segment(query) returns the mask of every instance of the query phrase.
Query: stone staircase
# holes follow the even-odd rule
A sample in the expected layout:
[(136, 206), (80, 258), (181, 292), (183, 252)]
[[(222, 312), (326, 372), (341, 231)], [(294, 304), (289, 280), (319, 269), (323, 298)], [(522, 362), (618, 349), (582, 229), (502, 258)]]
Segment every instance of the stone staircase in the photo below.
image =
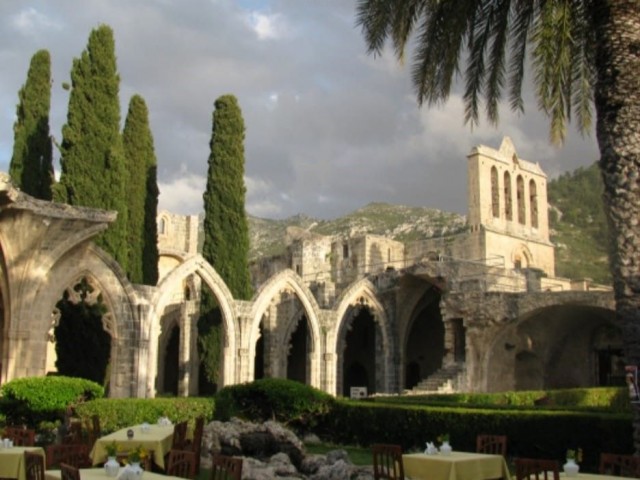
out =
[(437, 393), (451, 393), (458, 392), (464, 389), (464, 383), (465, 371), (464, 364), (460, 363), (456, 363), (442, 368), (427, 378), (422, 380), (411, 390), (407, 393), (414, 394)]

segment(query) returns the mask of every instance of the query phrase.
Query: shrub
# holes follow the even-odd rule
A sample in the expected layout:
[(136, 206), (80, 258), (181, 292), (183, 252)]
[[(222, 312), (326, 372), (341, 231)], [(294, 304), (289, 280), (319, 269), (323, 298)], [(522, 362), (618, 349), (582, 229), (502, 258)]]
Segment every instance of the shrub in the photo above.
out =
[(252, 421), (259, 421), (274, 420), (287, 425), (292, 428), (304, 431), (311, 429), (318, 423), (320, 418), (329, 413), (335, 400), (331, 395), (309, 386), (292, 380), (270, 378), (257, 380), (253, 382), (225, 387), (216, 394), (216, 406), (215, 419), (225, 421), (235, 416)]
[(85, 379), (60, 376), (49, 376), (47, 377), (30, 377), (14, 379), (0, 387), (0, 410), (6, 417), (7, 424), (24, 424), (35, 427), (44, 422), (58, 422), (64, 418), (65, 411), (68, 406), (104, 396), (104, 388), (96, 383)]
[(102, 433), (108, 433), (123, 428), (145, 422), (154, 423), (162, 416), (166, 416), (175, 423), (186, 420), (193, 425), (196, 417), (203, 415), (207, 421), (213, 419), (214, 404), (213, 399), (198, 397), (178, 397), (168, 398), (159, 398), (139, 399), (133, 398), (111, 399), (98, 399), (79, 405), (76, 409), (76, 414), (83, 423), (88, 423), (93, 415), (99, 415)]

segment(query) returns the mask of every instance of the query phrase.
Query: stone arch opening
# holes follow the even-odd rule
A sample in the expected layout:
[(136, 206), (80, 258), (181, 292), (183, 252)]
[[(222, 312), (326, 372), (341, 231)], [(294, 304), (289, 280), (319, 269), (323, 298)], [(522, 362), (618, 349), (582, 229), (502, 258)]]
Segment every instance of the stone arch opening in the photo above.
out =
[(162, 392), (166, 394), (171, 394), (177, 396), (179, 392), (179, 381), (180, 377), (179, 373), (180, 367), (179, 355), (180, 349), (180, 338), (181, 334), (179, 325), (174, 325), (167, 334), (167, 338), (164, 343), (164, 370), (162, 376)]
[(500, 201), (499, 194), (498, 175), (498, 171), (496, 167), (492, 165), (491, 170), (491, 202), (492, 214), (494, 218), (500, 218)]
[(287, 345), (286, 372), (286, 378), (307, 384), (309, 383), (309, 369), (310, 365), (309, 358), (309, 352), (311, 345), (310, 333), (306, 316), (302, 315), (295, 324), (295, 327), (289, 336), (289, 340), (284, 344)]
[(529, 202), (530, 208), (531, 226), (534, 228), (538, 228), (539, 224), (537, 188), (535, 182), (532, 178), (529, 183)]
[(416, 305), (411, 314), (405, 342), (404, 389), (411, 389), (442, 367), (445, 353), (445, 331), (440, 308), (441, 294), (436, 288), (430, 288), (421, 298)]
[(48, 332), (46, 368), (47, 373), (57, 373), (62, 375), (85, 378), (105, 386), (108, 393), (113, 329), (113, 315), (102, 294), (102, 289), (94, 277), (85, 273), (65, 289), (60, 300), (56, 304), (52, 316), (52, 323)]
[(378, 326), (370, 309), (365, 306), (352, 306), (348, 310), (343, 328), (342, 340), (340, 346), (342, 361), (342, 396), (349, 396), (351, 387), (366, 387), (368, 394), (376, 393), (378, 380), (376, 375), (377, 351), (381, 350), (381, 337)]
[(516, 190), (518, 222), (522, 225), (525, 225), (526, 221), (525, 193), (524, 190), (524, 181), (522, 176), (518, 175), (516, 178)]
[(504, 188), (503, 186), (504, 192), (505, 215), (506, 221), (513, 221), (513, 215), (512, 194), (511, 177), (509, 172), (505, 170), (503, 178)]

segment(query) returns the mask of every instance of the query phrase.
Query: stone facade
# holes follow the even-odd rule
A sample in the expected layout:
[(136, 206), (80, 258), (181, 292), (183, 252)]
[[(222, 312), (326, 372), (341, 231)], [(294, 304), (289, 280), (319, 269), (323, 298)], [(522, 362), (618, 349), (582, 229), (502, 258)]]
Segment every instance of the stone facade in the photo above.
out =
[(116, 217), (114, 213), (37, 201), (15, 190), (6, 176), (0, 178), (0, 288), (1, 302), (0, 382), (27, 375), (44, 375), (55, 365), (51, 331), (57, 320), (55, 306), (64, 291), (83, 279), (90, 281), (109, 309), (102, 322), (111, 339), (110, 396), (150, 397), (159, 393), (198, 394), (197, 320), (201, 287), (208, 288), (218, 300), (224, 333), (222, 366), (219, 387), (267, 376), (292, 378), (336, 395), (349, 395), (352, 387), (365, 387), (368, 393), (449, 390), (487, 391), (601, 385), (617, 382), (623, 363), (611, 289), (583, 281), (554, 278), (554, 249), (549, 240), (545, 175), (539, 166), (519, 158), (509, 138), (498, 149), (476, 146), (468, 156), (469, 224), (464, 233), (405, 244), (375, 235), (340, 238), (303, 235), (291, 244), (285, 256), (258, 261), (252, 270), (256, 292), (250, 301), (235, 300), (219, 274), (198, 253), (198, 217), (159, 213), (160, 280), (155, 287), (132, 285), (115, 262), (90, 241)]

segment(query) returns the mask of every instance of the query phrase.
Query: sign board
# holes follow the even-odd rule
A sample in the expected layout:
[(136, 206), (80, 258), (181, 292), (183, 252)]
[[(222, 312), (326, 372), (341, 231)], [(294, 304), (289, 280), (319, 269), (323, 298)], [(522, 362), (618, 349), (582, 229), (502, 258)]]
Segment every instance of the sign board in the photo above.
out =
[(366, 398), (367, 396), (367, 387), (351, 387), (350, 390), (350, 398), (353, 399), (357, 399)]

